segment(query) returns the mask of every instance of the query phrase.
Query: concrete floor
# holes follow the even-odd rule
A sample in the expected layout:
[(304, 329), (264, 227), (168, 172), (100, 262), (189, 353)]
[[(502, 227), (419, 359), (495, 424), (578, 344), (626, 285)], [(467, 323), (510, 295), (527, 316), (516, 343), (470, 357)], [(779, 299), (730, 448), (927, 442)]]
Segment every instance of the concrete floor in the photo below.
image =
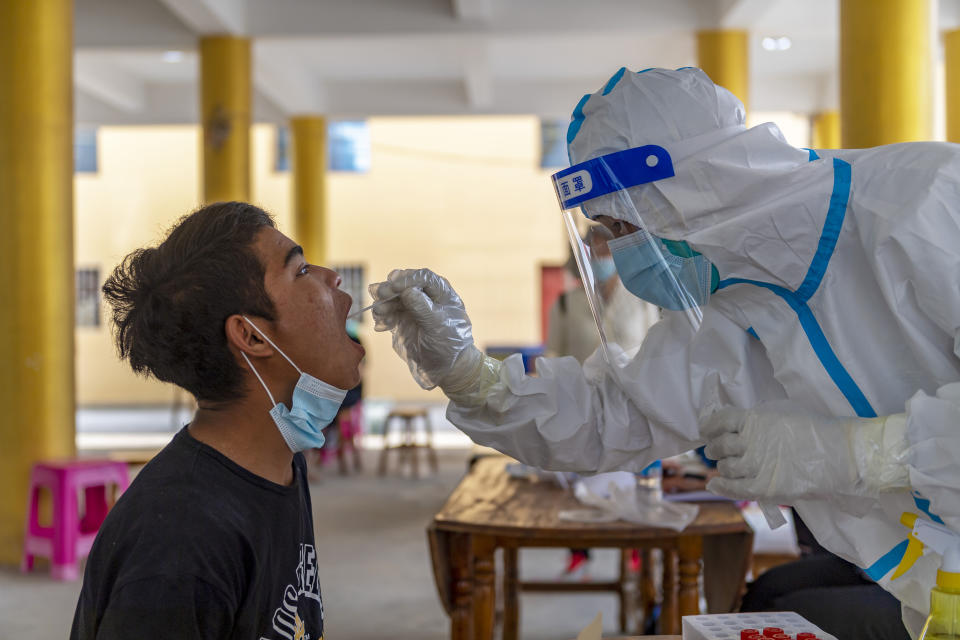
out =
[[(321, 470), (312, 486), (328, 640), (440, 640), (448, 637), (449, 624), (435, 591), (424, 530), (464, 472), (469, 454), (468, 450), (441, 450), (439, 474), (415, 480), (397, 475), (382, 479), (374, 475), (376, 451), (365, 455), (366, 473), (341, 478), (333, 467)], [(80, 584), (51, 582), (42, 569), (25, 577), (13, 569), (0, 569), (0, 639), (28, 637), (34, 640), (62, 639), (68, 636)], [(613, 594), (535, 595), (521, 597), (521, 637), (527, 640), (560, 640), (572, 638), (602, 610), (606, 634), (615, 635), (616, 606)], [(564, 550), (529, 550), (521, 553), (521, 576), (526, 579), (554, 579), (560, 574), (567, 556)], [(595, 552), (590, 571), (593, 578), (608, 579), (615, 574), (617, 553), (608, 549)]]

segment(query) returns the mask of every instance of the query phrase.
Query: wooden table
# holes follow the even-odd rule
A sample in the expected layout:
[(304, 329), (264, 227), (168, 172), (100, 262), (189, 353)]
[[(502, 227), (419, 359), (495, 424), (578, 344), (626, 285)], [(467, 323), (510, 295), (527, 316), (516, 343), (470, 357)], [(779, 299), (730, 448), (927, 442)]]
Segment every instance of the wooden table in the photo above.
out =
[[(503, 640), (516, 640), (519, 623), (518, 586), (516, 555), (519, 548), (529, 547), (662, 549), (664, 554), (663, 599), (661, 617), (664, 634), (680, 634), (680, 616), (699, 613), (698, 580), (705, 546), (720, 550), (733, 544), (749, 550), (754, 534), (734, 504), (726, 502), (702, 503), (697, 519), (682, 532), (662, 528), (646, 527), (621, 521), (609, 523), (583, 523), (559, 521), (558, 511), (582, 507), (574, 497), (550, 482), (533, 482), (509, 477), (504, 470), (509, 458), (494, 456), (480, 459), (452, 493), (428, 529), (434, 573), (442, 604), (451, 618), (451, 640), (491, 640), (494, 631), (495, 585), (494, 552), (498, 547), (504, 550), (503, 596), (504, 600)], [(722, 579), (739, 596), (749, 561), (748, 553), (732, 566), (717, 567)], [(735, 599), (716, 609), (711, 605), (710, 610), (731, 610)], [(707, 598), (712, 597), (707, 579)]]

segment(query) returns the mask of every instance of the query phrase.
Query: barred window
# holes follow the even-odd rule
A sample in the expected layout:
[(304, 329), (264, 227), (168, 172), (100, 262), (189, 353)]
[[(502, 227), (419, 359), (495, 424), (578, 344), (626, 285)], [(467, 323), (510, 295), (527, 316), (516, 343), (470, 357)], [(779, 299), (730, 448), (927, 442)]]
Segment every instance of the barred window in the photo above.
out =
[(290, 132), (287, 126), (279, 125), (276, 127), (274, 171), (279, 172), (285, 172), (290, 170)]
[(79, 125), (75, 128), (74, 135), (74, 171), (78, 173), (96, 173), (98, 169), (97, 128), (92, 126), (85, 126)]
[(566, 168), (569, 164), (566, 140), (568, 122), (564, 120), (552, 119), (541, 119), (541, 168)]
[[(334, 172), (348, 172), (363, 173), (369, 171), (371, 160), (371, 145), (369, 129), (366, 121), (341, 120), (327, 123), (327, 150), (328, 170)], [(275, 141), (274, 168), (275, 172), (285, 172), (291, 170), (291, 136), (289, 128), (284, 125), (277, 125)]]
[[(367, 299), (368, 297), (365, 286), (365, 271), (363, 265), (353, 264), (348, 264), (344, 265), (331, 265), (331, 269), (335, 271), (341, 276), (342, 280), (340, 288), (351, 296), (353, 300), (350, 313), (354, 313), (368, 304)], [(358, 322), (362, 322), (366, 313), (357, 318)]]
[(99, 267), (77, 269), (75, 273), (76, 295), (75, 321), (77, 327), (100, 327), (100, 284)]
[(350, 172), (357, 172), (361, 173), (369, 171), (371, 160), (371, 145), (369, 129), (365, 121), (339, 121), (331, 122), (328, 126), (328, 153), (329, 167), (331, 171)]

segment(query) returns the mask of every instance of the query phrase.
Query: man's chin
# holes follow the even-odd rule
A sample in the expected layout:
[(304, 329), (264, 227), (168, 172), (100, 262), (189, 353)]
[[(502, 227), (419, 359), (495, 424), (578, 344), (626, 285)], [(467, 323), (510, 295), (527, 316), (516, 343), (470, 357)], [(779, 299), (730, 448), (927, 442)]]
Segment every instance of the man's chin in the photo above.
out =
[(353, 384), (349, 386), (352, 389), (363, 381), (363, 377), (360, 373), (360, 368), (358, 364), (356, 371), (356, 374), (353, 379)]

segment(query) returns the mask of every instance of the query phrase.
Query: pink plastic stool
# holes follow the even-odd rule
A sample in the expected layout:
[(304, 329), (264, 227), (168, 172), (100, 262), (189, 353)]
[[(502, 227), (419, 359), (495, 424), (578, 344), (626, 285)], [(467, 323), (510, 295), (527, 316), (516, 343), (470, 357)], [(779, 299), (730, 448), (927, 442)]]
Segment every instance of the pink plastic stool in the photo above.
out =
[(355, 460), (359, 460), (358, 456), (359, 442), (363, 432), (364, 419), (363, 402), (358, 402), (344, 412), (339, 413), (333, 425), (338, 428), (338, 438), (336, 451), (331, 447), (325, 447), (320, 450), (320, 460), (322, 464), (327, 464), (335, 455), (342, 458), (348, 448), (352, 450)]
[[(88, 555), (96, 535), (109, 509), (107, 498), (107, 485), (116, 485), (118, 496), (129, 486), (128, 464), (122, 462), (91, 460), (62, 461), (37, 463), (32, 468), (28, 498), (28, 516), (25, 530), (24, 551), (21, 566), (21, 572), (29, 572), (33, 567), (35, 555), (51, 558), (51, 576), (57, 580), (76, 580), (79, 576), (77, 560)], [(52, 526), (46, 527), (39, 525), (39, 490), (46, 487), (52, 495)], [(85, 514), (81, 520), (78, 505), (78, 492), (82, 489), (85, 495)]]

